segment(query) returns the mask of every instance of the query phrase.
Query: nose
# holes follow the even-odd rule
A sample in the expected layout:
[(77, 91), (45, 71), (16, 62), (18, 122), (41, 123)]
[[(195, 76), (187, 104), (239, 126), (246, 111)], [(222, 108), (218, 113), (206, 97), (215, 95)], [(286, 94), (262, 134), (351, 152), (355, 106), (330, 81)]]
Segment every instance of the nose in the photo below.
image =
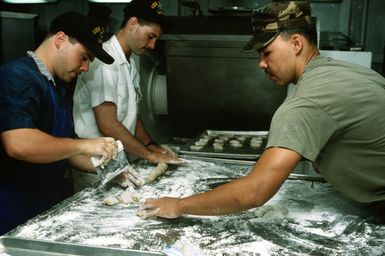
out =
[(156, 48), (155, 47), (156, 41), (156, 39), (151, 39), (148, 44), (147, 47), (147, 48), (152, 49)]
[(80, 68), (82, 70), (80, 71), (87, 72), (88, 72), (89, 68), (90, 61), (89, 63), (88, 59), (87, 61), (83, 61)]
[(259, 68), (264, 69), (268, 68), (267, 67), (267, 64), (265, 60), (263, 60), (265, 59), (261, 57), (259, 60), (259, 65), (258, 63)]

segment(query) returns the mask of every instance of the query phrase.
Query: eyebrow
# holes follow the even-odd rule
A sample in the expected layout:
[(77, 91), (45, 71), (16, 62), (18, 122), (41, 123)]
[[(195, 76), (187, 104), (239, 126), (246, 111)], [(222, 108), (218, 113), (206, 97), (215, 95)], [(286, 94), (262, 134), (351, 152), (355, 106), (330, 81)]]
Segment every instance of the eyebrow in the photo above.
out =
[(257, 52), (260, 54), (265, 54), (271, 51), (267, 48), (269, 47), (265, 47), (261, 49)]
[(152, 32), (150, 32), (150, 36), (156, 38), (157, 39), (161, 36), (159, 36), (156, 34)]
[(96, 56), (92, 53), (86, 50), (85, 51), (81, 51), (81, 54), (87, 56), (90, 61), (93, 61), (94, 60)]

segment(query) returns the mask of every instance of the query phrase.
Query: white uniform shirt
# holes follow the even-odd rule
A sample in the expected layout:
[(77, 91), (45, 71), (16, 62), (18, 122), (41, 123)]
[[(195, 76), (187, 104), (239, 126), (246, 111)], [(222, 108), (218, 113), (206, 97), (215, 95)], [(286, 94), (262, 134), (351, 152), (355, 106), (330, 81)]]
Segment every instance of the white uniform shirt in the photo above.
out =
[(73, 111), (75, 130), (76, 134), (82, 138), (92, 138), (102, 136), (98, 128), (93, 110), (93, 108), (105, 102), (113, 102), (117, 107), (117, 118), (134, 136), (138, 112), (138, 103), (141, 96), (139, 84), (139, 75), (136, 68), (134, 60), (132, 58), (128, 61), (115, 35), (113, 35), (110, 39), (103, 44), (103, 48), (115, 59), (114, 63), (110, 65), (105, 64), (96, 59), (91, 64), (88, 72), (82, 73), (78, 78), (74, 94), (74, 106)]

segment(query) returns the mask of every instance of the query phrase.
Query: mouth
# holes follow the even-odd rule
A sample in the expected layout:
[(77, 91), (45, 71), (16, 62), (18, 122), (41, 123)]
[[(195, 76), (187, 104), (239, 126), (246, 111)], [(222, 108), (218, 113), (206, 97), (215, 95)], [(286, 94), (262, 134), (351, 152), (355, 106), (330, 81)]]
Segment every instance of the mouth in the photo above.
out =
[(82, 70), (78, 70), (80, 71), (74, 71), (73, 73), (75, 77), (79, 76), (82, 72)]
[(276, 77), (274, 76), (275, 75), (270, 72), (266, 70), (265, 72), (268, 77), (272, 80), (275, 80)]
[(81, 74), (81, 72), (77, 72), (73, 71), (75, 72), (70, 72), (69, 74), (69, 78), (71, 81), (77, 77)]

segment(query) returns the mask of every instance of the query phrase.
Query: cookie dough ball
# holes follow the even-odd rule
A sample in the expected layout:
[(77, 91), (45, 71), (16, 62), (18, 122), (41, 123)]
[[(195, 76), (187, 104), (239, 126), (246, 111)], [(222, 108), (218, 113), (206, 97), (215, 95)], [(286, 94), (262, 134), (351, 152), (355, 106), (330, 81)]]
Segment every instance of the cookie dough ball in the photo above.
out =
[(260, 148), (261, 147), (261, 143), (255, 142), (254, 143), (250, 143), (250, 147), (253, 148)]
[(119, 200), (115, 197), (108, 197), (104, 199), (103, 203), (109, 206), (112, 206), (119, 203)]
[(223, 136), (219, 136), (219, 139), (223, 141), (223, 142), (227, 142), (230, 138), (230, 136), (226, 135), (221, 135)]
[(197, 141), (196, 143), (195, 141), (195, 146), (202, 146), (202, 147), (206, 145), (208, 143), (204, 141)]
[(224, 144), (226, 141), (222, 139), (218, 139), (220, 138), (216, 139), (215, 138), (214, 143), (219, 143)]
[(236, 140), (230, 140), (229, 143), (231, 147), (235, 148), (239, 148), (243, 147), (243, 145), (240, 141)]
[(237, 136), (236, 139), (237, 140), (240, 142), (242, 142), (242, 143), (246, 141), (248, 137), (244, 135), (239, 135), (241, 136)]
[(199, 151), (203, 149), (203, 146), (196, 145), (192, 145), (191, 144), (190, 149), (194, 151)]
[(223, 143), (213, 143), (213, 147), (214, 151), (222, 151), (224, 147)]

